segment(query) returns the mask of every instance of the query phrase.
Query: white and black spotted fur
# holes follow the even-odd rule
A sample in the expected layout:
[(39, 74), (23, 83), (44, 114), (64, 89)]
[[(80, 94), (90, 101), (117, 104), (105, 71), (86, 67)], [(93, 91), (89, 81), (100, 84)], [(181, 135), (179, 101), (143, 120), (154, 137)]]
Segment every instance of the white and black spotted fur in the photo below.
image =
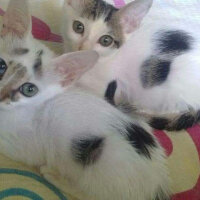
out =
[[(121, 109), (125, 104), (126, 113), (132, 106), (132, 110), (146, 119), (152, 127), (159, 129), (174, 130), (179, 130), (190, 127), (198, 122), (200, 118), (200, 97), (199, 93), (200, 85), (200, 61), (199, 57), (200, 51), (200, 45), (199, 32), (200, 28), (199, 17), (199, 2), (192, 0), (188, 5), (188, 9), (181, 9), (185, 2), (169, 1), (161, 4), (159, 0), (135, 0), (119, 10), (124, 10), (122, 17), (126, 15), (126, 20), (119, 24), (123, 31), (132, 28), (130, 32), (128, 41), (124, 43), (116, 53), (110, 57), (110, 60), (96, 65), (90, 72), (85, 74), (80, 81), (79, 85), (91, 90), (99, 95), (103, 95), (112, 103), (116, 103)], [(186, 13), (191, 10), (191, 14)], [(116, 84), (112, 83), (116, 80)]]
[(81, 199), (102, 200), (121, 199), (132, 200), (169, 200), (169, 179), (166, 164), (165, 154), (146, 124), (140, 121), (132, 120), (103, 100), (70, 87), (83, 73), (92, 67), (98, 58), (97, 54), (91, 51), (72, 53), (54, 59), (44, 46), (34, 40), (28, 32), (30, 25), (30, 19), (27, 0), (11, 0), (3, 21), (3, 25), (0, 31), (0, 59), (1, 73), (0, 92), (1, 96), (0, 101), (0, 152), (15, 160), (40, 168), (40, 172), (51, 182), (64, 191), (68, 191)]
[[(196, 12), (191, 13), (191, 16), (187, 17), (183, 10), (180, 9), (181, 4), (169, 3), (176, 14), (171, 13), (164, 7), (159, 7), (159, 1), (155, 0), (151, 10), (144, 20), (140, 28), (135, 31), (128, 43), (124, 45), (120, 52), (111, 66), (117, 68), (116, 76), (120, 81), (121, 87), (126, 98), (126, 102), (128, 102), (136, 108), (138, 113), (147, 118), (152, 127), (159, 129), (175, 130), (179, 130), (190, 127), (199, 121), (200, 99), (199, 91), (200, 87), (200, 73), (199, 69), (200, 62), (199, 57), (200, 49), (199, 45), (200, 41), (198, 33), (200, 29), (200, 23), (196, 20), (200, 14)], [(191, 9), (196, 7), (195, 1), (191, 1)]]

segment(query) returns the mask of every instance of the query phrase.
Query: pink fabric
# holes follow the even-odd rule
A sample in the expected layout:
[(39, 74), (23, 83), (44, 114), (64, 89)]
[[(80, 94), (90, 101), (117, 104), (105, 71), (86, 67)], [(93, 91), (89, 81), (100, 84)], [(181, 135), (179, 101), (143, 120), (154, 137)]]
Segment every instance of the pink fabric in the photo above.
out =
[(114, 0), (114, 3), (117, 8), (119, 8), (125, 5), (125, 4), (124, 0)]
[[(199, 178), (195, 186), (195, 187), (190, 190), (186, 191), (176, 194), (172, 197), (172, 200), (200, 200), (200, 176)], [(173, 151), (173, 145), (170, 139), (165, 132), (161, 131), (155, 131), (154, 133), (155, 135), (158, 139), (161, 144), (166, 150), (167, 155), (170, 156)], [(200, 159), (200, 125), (197, 125), (187, 130), (188, 133), (192, 139), (199, 155), (199, 161)]]
[(58, 43), (62, 42), (62, 37), (56, 34), (52, 33), (50, 27), (45, 23), (41, 20), (35, 17), (32, 17), (32, 32), (33, 36), (37, 39), (53, 42), (60, 42)]
[(158, 140), (162, 146), (166, 151), (167, 156), (170, 156), (172, 154), (173, 150), (173, 146), (172, 142), (165, 132), (161, 131), (159, 131), (155, 130), (154, 133), (154, 134), (158, 139)]

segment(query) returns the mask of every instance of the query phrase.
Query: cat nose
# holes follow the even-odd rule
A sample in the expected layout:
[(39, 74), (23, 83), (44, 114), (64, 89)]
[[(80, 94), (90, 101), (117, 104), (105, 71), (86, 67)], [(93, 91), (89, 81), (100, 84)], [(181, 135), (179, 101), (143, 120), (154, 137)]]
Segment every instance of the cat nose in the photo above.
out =
[(80, 45), (78, 49), (79, 50), (87, 50), (91, 49), (91, 45), (87, 43), (84, 43)]

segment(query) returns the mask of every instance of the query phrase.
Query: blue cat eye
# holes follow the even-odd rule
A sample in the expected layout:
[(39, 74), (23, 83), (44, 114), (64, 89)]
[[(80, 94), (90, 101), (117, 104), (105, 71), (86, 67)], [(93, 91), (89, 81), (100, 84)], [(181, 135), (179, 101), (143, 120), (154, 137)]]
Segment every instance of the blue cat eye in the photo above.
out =
[(19, 92), (26, 97), (31, 97), (35, 96), (38, 92), (38, 90), (39, 92), (38, 87), (31, 83), (25, 83), (19, 88)]
[(7, 66), (5, 61), (4, 60), (0, 58), (0, 76), (3, 76), (7, 69)]

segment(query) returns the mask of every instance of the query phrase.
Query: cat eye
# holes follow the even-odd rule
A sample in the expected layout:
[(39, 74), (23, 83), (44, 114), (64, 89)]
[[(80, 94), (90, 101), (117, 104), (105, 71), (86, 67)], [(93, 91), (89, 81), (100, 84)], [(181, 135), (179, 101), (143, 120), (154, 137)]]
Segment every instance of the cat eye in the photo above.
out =
[(0, 58), (0, 76), (3, 76), (7, 69), (7, 66), (4, 60)]
[(31, 97), (35, 96), (38, 92), (39, 91), (37, 87), (38, 86), (33, 85), (35, 84), (29, 83), (24, 83), (19, 89), (20, 93), (25, 96), (27, 97)]
[(83, 23), (82, 23), (79, 21), (74, 21), (73, 25), (73, 29), (76, 33), (81, 34), (85, 33), (84, 32), (84, 27)]
[(99, 40), (99, 42), (102, 46), (106, 47), (110, 46), (113, 42), (114, 40), (111, 36), (107, 35), (102, 36)]

